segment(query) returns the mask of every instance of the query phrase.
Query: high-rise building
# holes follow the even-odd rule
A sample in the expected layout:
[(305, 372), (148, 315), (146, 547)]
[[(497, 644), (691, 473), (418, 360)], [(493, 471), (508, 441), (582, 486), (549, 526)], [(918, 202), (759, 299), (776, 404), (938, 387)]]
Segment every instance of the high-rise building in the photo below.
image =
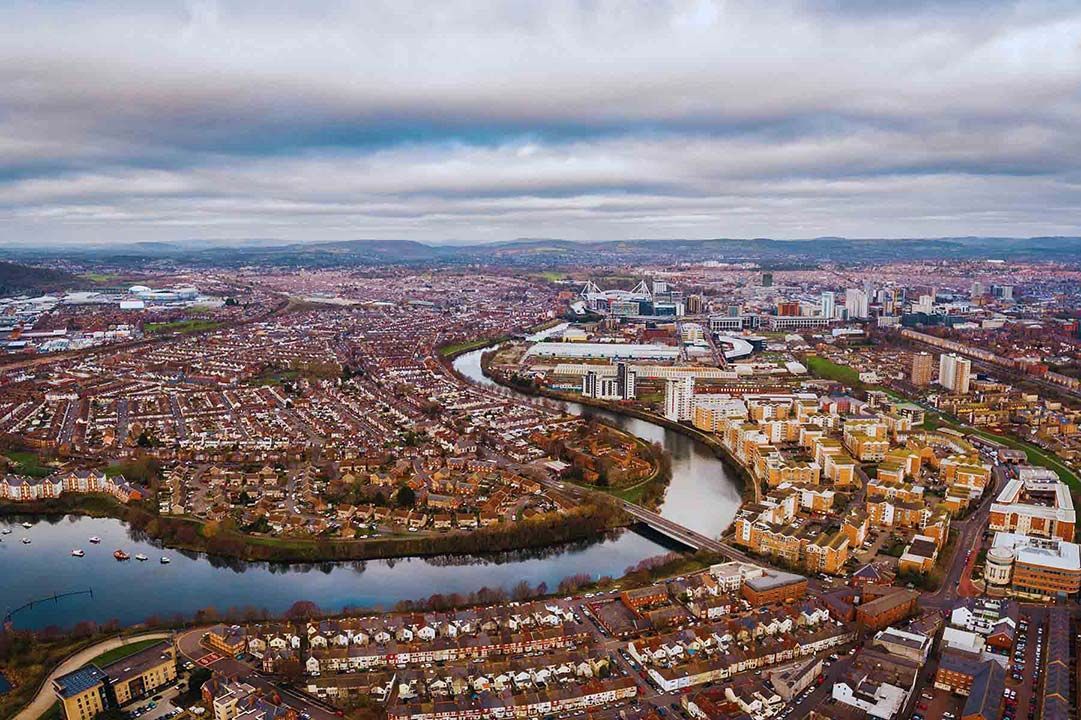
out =
[(835, 308), (835, 297), (833, 292), (829, 291), (825, 291), (821, 293), (820, 302), (820, 312), (822, 316), (828, 319), (833, 319)]
[(974, 281), (971, 285), (970, 292), (970, 297), (973, 299), (980, 297), (984, 295), (984, 287), (982, 282), (978, 281)]
[(761, 276), (761, 282), (763, 287), (773, 287), (773, 276), (772, 272), (763, 272)]
[(629, 368), (623, 361), (616, 365), (616, 376), (603, 375), (596, 371), (588, 371), (583, 375), (581, 390), (583, 396), (600, 399), (613, 400), (627, 400), (636, 398), (636, 371)]
[(677, 421), (691, 420), (693, 416), (694, 388), (694, 376), (688, 376), (681, 378), (668, 380), (666, 384), (665, 405), (665, 417), (670, 420)]
[(916, 313), (922, 313), (930, 315), (934, 312), (934, 300), (933, 296), (924, 294), (925, 295), (920, 295), (918, 301), (912, 305), (912, 311)]
[(967, 394), (970, 388), (971, 376), (971, 362), (954, 354), (945, 354), (940, 355), (939, 376), (938, 383), (954, 394)]
[(854, 319), (864, 319), (869, 318), (868, 299), (867, 293), (862, 290), (854, 288), (849, 288), (846, 292), (845, 304), (848, 311), (849, 318)]
[(798, 301), (786, 301), (777, 302), (777, 315), (787, 317), (800, 315), (800, 305)]
[(624, 361), (617, 363), (617, 391), (622, 399), (627, 400), (636, 398), (636, 371), (628, 367)]
[(922, 387), (928, 385), (932, 382), (933, 374), (933, 356), (929, 353), (925, 352), (921, 352), (914, 355), (912, 360), (911, 377), (911, 381), (914, 385)]
[(687, 298), (686, 305), (686, 313), (693, 315), (701, 314), (704, 309), (704, 302), (702, 296), (697, 294), (692, 294)]
[(896, 289), (880, 289), (877, 294), (879, 303), (882, 309), (880, 315), (892, 316), (898, 313), (900, 305), (899, 291)]
[(1008, 300), (1013, 300), (1013, 291), (1014, 289), (1012, 285), (996, 285), (992, 285), (991, 291), (993, 296), (999, 299)]

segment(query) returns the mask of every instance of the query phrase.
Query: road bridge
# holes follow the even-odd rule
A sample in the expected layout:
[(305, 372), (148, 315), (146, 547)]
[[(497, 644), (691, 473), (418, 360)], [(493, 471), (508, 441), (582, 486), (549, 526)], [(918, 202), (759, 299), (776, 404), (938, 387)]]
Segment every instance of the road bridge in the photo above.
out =
[(690, 529), (649, 510), (629, 502), (622, 501), (622, 509), (637, 520), (657, 532), (694, 550), (704, 550), (720, 553), (727, 553), (727, 547), (718, 540)]

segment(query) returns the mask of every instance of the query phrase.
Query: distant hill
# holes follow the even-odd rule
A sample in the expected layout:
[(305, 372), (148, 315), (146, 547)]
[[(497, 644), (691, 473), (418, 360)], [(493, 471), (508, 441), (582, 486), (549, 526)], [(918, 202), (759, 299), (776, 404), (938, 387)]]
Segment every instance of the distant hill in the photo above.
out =
[(33, 263), (57, 257), (121, 265), (149, 263), (164, 266), (174, 263), (221, 266), (331, 267), (391, 264), (496, 264), (514, 267), (573, 266), (584, 267), (622, 263), (727, 261), (731, 262), (755, 262), (771, 268), (802, 267), (823, 262), (854, 263), (917, 259), (932, 260), (1045, 260), (1077, 263), (1081, 256), (1081, 237), (1034, 237), (1030, 238), (960, 237), (893, 239), (821, 237), (795, 240), (781, 240), (768, 238), (646, 239), (583, 242), (544, 238), (521, 239), (481, 244), (429, 244), (405, 239), (293, 242), (262, 238), (243, 240), (191, 240), (174, 243), (151, 242), (110, 246), (26, 247), (9, 251), (9, 256)]
[(70, 285), (75, 278), (69, 273), (46, 268), (37, 267), (6, 261), (0, 261), (0, 295), (6, 295), (49, 291)]

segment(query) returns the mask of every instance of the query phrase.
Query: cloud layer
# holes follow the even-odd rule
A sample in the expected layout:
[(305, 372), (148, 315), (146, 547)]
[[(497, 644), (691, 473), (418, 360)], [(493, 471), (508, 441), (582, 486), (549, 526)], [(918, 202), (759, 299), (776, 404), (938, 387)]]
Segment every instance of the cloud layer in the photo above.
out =
[(1015, 235), (1081, 233), (1081, 7), (1072, 2), (987, 3), (866, 2), (609, 2), (409, 2), (14, 2), (0, 8), (0, 242), (85, 242), (267, 236), (299, 240), (372, 237), (483, 241), (525, 236), (601, 239), (633, 237)]

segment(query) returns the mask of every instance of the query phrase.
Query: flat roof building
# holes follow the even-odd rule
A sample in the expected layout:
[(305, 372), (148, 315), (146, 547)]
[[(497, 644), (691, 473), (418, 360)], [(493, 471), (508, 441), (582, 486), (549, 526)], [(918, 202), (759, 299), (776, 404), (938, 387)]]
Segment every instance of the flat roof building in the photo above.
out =
[(88, 665), (53, 680), (53, 689), (60, 703), (65, 720), (89, 720), (102, 712), (111, 705), (107, 691), (108, 676), (95, 665)]
[(992, 505), (988, 521), (989, 529), (1046, 538), (1056, 538), (1070, 542), (1074, 540), (1076, 515), (1069, 489), (1054, 472), (1043, 468), (1022, 467), (1018, 469), (1018, 477), (1008, 481)]
[(53, 683), (53, 689), (59, 701), (66, 720), (89, 720), (110, 708), (120, 707), (137, 698), (146, 696), (176, 679), (176, 649), (171, 641), (162, 641), (103, 667), (91, 664), (55, 679)]
[(574, 342), (570, 343), (543, 341), (532, 345), (527, 352), (527, 356), (616, 359), (629, 360), (664, 360), (673, 361), (679, 358), (680, 352), (679, 347), (650, 344), (620, 343), (596, 343)]
[(1077, 544), (1054, 539), (1045, 539), (1005, 532), (996, 532), (991, 550), (1000, 549), (1013, 554), (1012, 571), (1008, 574), (1011, 591), (1021, 595), (1043, 597), (1054, 596), (1058, 594), (1074, 595), (1081, 591), (1081, 553)]

